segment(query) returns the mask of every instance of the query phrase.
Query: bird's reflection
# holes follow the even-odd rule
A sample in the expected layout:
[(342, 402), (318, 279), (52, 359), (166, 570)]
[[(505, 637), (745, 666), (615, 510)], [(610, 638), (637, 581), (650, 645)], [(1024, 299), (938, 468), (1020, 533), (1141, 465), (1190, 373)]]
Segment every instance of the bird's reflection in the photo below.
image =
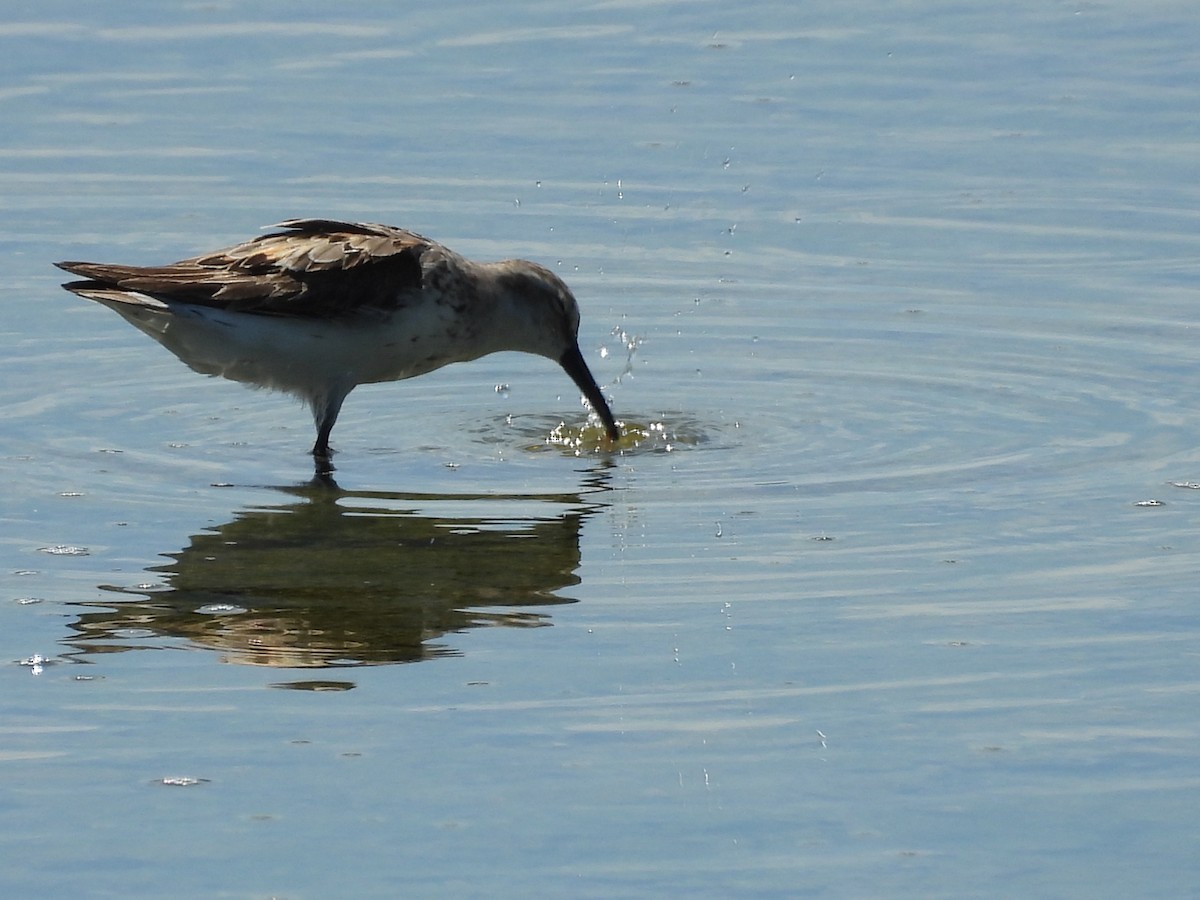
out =
[(150, 570), (164, 578), (162, 586), (106, 589), (139, 598), (93, 604), (72, 627), (77, 633), (69, 642), (85, 655), (123, 650), (145, 638), (181, 638), (223, 651), (229, 661), (283, 667), (323, 667), (416, 661), (458, 653), (440, 637), (487, 624), (526, 627), (550, 624), (548, 616), (531, 608), (574, 602), (557, 593), (579, 582), (581, 524), (604, 505), (594, 498), (604, 488), (600, 474), (577, 495), (453, 495), (343, 491), (326, 474), (303, 486), (280, 489), (292, 495), (290, 502), (244, 509), (231, 522), (194, 535), (184, 550), (163, 554), (173, 561)]

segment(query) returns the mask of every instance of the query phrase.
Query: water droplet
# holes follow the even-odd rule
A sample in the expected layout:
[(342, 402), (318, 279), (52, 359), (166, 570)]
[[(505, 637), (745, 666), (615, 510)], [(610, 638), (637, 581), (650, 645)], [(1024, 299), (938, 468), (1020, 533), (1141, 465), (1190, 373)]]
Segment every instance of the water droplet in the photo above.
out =
[(29, 657), (17, 661), (17, 664), (29, 668), (32, 675), (38, 675), (42, 674), (45, 665), (51, 664), (52, 660), (39, 654), (35, 653)]
[(215, 615), (238, 614), (248, 612), (246, 608), (232, 604), (226, 603), (214, 603), (204, 605), (196, 609), (196, 613), (202, 615)]

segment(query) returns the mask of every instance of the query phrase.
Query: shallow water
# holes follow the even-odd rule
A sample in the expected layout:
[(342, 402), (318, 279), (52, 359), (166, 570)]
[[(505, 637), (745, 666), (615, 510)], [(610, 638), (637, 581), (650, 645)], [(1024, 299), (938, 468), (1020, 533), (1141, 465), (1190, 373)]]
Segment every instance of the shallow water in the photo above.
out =
[[(0, 226), (4, 505), (0, 536), (0, 761), (8, 787), (1, 806), (5, 894), (164, 896), (509, 895), (1186, 896), (1197, 884), (1197, 571), (1200, 510), (1194, 286), (1200, 241), (1195, 165), (1198, 22), (1186, 4), (795, 7), (603, 3), (567, 14), (528, 5), (397, 13), (207, 5), (173, 12), (137, 3), (102, 13), (68, 1), (2, 25), (0, 181), (10, 216)], [(309, 416), (292, 400), (197, 376), (108, 311), (61, 292), (57, 258), (155, 263), (230, 244), (273, 222), (297, 215), (341, 216), (410, 226), (478, 259), (522, 255), (553, 266), (580, 297), (584, 356), (637, 439), (615, 453), (598, 446), (570, 380), (545, 360), (506, 354), (350, 395), (335, 434), (337, 472), (312, 479)]]

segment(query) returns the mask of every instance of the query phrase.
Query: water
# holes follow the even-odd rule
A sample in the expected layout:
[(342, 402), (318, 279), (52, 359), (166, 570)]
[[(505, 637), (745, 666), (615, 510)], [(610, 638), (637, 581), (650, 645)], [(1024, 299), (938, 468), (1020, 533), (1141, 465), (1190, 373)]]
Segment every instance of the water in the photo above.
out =
[[(342, 8), (130, 5), (104, 12), (61, 2), (2, 25), (0, 179), (8, 215), (0, 228), (4, 503), (0, 547), (0, 750), (5, 894), (164, 896), (626, 895), (877, 896), (1187, 896), (1197, 884), (1197, 571), (1200, 509), (1195, 330), (1197, 21), (1189, 5), (980, 5), (606, 4), (562, 12), (533, 4), (356, 13)], [(198, 377), (109, 312), (60, 291), (57, 258), (156, 263), (227, 245), (276, 220), (334, 215), (410, 226), (478, 259), (524, 255), (554, 267), (581, 299), (583, 352), (621, 417), (650, 435), (638, 449), (610, 457), (568, 439), (584, 413), (570, 382), (547, 361), (507, 354), (351, 394), (338, 425), (335, 482), (311, 481), (309, 416), (292, 400)]]

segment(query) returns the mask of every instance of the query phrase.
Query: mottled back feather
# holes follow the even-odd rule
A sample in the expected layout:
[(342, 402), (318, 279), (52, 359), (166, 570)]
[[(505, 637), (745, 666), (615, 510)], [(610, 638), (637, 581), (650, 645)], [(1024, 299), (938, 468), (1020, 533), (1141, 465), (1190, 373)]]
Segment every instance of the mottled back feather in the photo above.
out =
[(90, 280), (64, 286), (75, 292), (116, 289), (141, 293), (165, 301), (178, 301), (255, 314), (306, 317), (312, 316), (333, 317), (394, 310), (423, 285), (421, 257), (434, 243), (416, 233), (383, 225), (338, 222), (324, 219), (295, 219), (275, 226), (283, 229), (216, 252), (187, 259), (168, 265), (147, 267), (78, 262), (58, 263), (59, 267)]

